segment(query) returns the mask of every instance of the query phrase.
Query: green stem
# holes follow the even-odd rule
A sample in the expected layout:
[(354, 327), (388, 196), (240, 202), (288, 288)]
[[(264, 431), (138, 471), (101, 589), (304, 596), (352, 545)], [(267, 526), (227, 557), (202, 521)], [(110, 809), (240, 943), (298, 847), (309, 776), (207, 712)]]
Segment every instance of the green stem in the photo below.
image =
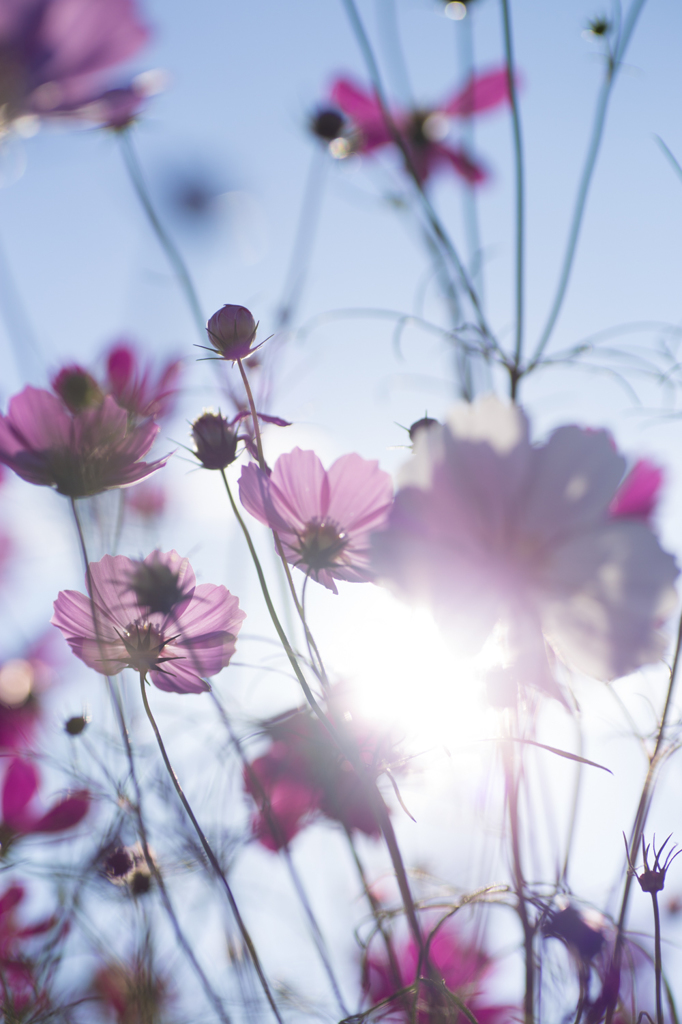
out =
[[(142, 810), (142, 797), (132, 747), (119, 692), (111, 678), (106, 674), (105, 678), (111, 702), (114, 708), (127, 759), (135, 796), (135, 803), (131, 805), (136, 819), (141, 843), (147, 865), (158, 887), (163, 905), (177, 939), (179, 945), (199, 980), (207, 997), (212, 1004), (223, 1024), (231, 1024), (230, 1018), (198, 961), (182, 929), (166, 887), (165, 881), (150, 851), (146, 826)], [(96, 619), (96, 608), (92, 595), (92, 587), (90, 565), (83, 530), (75, 501), (72, 497), (71, 505), (86, 573), (87, 584), (96, 634), (99, 635)]]
[(527, 372), (533, 369), (539, 361), (550, 339), (565, 297), (574, 260), (588, 195), (602, 140), (608, 107), (614, 83), (638, 18), (646, 0), (634, 0), (627, 17), (623, 31), (613, 54), (608, 54), (606, 74), (599, 95), (587, 154), (579, 185), (564, 258), (561, 269), (556, 293), (548, 318), (537, 345)]
[(525, 207), (523, 153), (518, 102), (515, 78), (515, 68), (509, 7), (509, 0), (502, 0), (504, 39), (509, 94), (511, 103), (514, 146), (515, 176), (516, 234), (515, 300), (516, 304), (516, 335), (513, 366), (515, 371), (511, 375), (511, 398), (515, 401), (519, 381), (523, 347), (524, 311), (524, 249), (525, 245), (524, 232)]
[(236, 360), (238, 365), (244, 386), (252, 418), (260, 468), (265, 472), (268, 468), (264, 458), (260, 428), (257, 412), (251, 388), (241, 359)]
[(518, 799), (518, 779), (515, 775), (513, 763), (514, 752), (512, 743), (505, 743), (503, 753), (505, 768), (507, 801), (511, 835), (511, 842), (514, 882), (518, 903), (517, 908), (524, 936), (525, 973), (524, 1018), (525, 1024), (533, 1024), (534, 1016), (534, 993), (535, 971), (533, 945), (534, 931), (528, 916), (526, 897), (526, 887), (522, 864), (520, 845), (520, 821)]
[(375, 780), (369, 778), (357, 752), (349, 748), (339, 736), (338, 731), (319, 705), (300, 667), (299, 663), (284, 631), (271, 599), (263, 571), (248, 530), (235, 503), (225, 472), (220, 470), (232, 509), (242, 530), (256, 570), (268, 611), (291, 665), (309, 703), (336, 746), (352, 765), (363, 785), (386, 843), (399, 887), (409, 925), (418, 948), (423, 955), (424, 944), (406, 871), (388, 811)]
[(151, 725), (165, 766), (178, 796), (195, 830), (208, 859), (214, 871), (223, 884), (231, 910), (250, 956), (264, 993), (278, 1024), (284, 1024), (263, 969), (256, 948), (240, 912), (228, 881), (183, 791), (169, 758), (159, 730), (148, 701), (144, 674), (140, 673), (141, 694), (146, 714)]
[(202, 344), (206, 344), (205, 320), (194, 284), (186, 265), (177, 247), (167, 232), (156, 212), (133, 144), (129, 128), (118, 132), (124, 161), (132, 184), (154, 232), (174, 271), (186, 298)]

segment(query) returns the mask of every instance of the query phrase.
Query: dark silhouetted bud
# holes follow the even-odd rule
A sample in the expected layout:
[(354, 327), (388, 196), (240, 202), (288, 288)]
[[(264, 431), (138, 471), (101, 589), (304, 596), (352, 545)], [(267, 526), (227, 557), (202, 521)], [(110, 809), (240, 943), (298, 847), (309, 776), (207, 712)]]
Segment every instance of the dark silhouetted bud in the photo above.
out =
[(135, 861), (133, 853), (127, 846), (117, 847), (110, 851), (104, 859), (102, 865), (105, 874), (111, 881), (119, 881), (127, 878), (135, 868)]
[(310, 130), (317, 136), (326, 142), (330, 142), (342, 136), (346, 127), (346, 119), (340, 111), (334, 108), (323, 108), (311, 117), (310, 124)]
[(176, 567), (161, 560), (156, 552), (144, 560), (138, 563), (130, 581), (130, 587), (133, 591), (140, 606), (148, 609), (150, 613), (159, 612), (167, 615), (190, 595), (181, 588), (179, 575), (183, 560), (178, 557)]
[(410, 426), (408, 431), (411, 443), (414, 443), (417, 433), (422, 430), (427, 430), (441, 425), (439, 421), (427, 416), (425, 416)]
[(211, 316), (207, 324), (207, 332), (212, 346), (225, 358), (233, 361), (246, 358), (251, 352), (257, 329), (257, 325), (252, 314), (245, 306), (227, 304)]
[(192, 435), (195, 445), (195, 455), (206, 469), (222, 470), (235, 461), (238, 440), (236, 432), (222, 415), (209, 412), (205, 412), (192, 424)]
[(549, 915), (542, 929), (545, 936), (559, 938), (582, 959), (588, 961), (598, 954), (607, 940), (603, 929), (597, 921), (593, 923), (575, 907), (570, 906)]
[(52, 381), (52, 387), (72, 413), (78, 413), (90, 408), (98, 406), (102, 403), (104, 396), (99, 386), (92, 376), (79, 366), (75, 365), (63, 368)]
[(611, 29), (611, 24), (604, 16), (594, 18), (588, 23), (587, 32), (591, 35), (597, 37), (602, 37), (608, 34)]
[(89, 723), (90, 719), (83, 715), (69, 717), (64, 726), (65, 730), (69, 735), (74, 736), (80, 735), (85, 729)]

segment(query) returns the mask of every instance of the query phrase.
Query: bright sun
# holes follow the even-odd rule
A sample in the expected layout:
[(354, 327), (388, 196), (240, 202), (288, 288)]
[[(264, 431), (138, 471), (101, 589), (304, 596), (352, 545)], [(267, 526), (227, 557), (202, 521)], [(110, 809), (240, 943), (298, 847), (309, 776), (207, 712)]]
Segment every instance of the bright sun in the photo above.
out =
[(360, 594), (350, 594), (351, 587), (345, 587), (342, 614), (328, 631), (316, 617), (316, 632), (325, 631), (323, 647), (336, 674), (352, 682), (359, 701), (359, 711), (369, 717), (393, 722), (424, 747), (442, 746), (454, 750), (494, 734), (494, 723), (485, 704), (482, 671), (495, 664), (496, 651), (489, 644), (475, 659), (460, 657), (444, 640), (429, 611), (405, 606), (385, 590), (377, 587), (359, 588)]

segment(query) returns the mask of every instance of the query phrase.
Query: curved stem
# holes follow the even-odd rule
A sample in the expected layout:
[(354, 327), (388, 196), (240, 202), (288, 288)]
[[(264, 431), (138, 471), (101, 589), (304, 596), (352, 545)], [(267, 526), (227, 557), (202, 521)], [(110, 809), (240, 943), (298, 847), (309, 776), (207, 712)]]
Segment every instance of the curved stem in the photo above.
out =
[[(682, 615), (679, 622), (675, 651), (670, 673), (668, 689), (655, 744), (643, 786), (630, 837), (629, 850), (637, 850), (641, 842), (651, 801), (651, 791), (658, 767), (662, 757), (662, 747), (673, 695), (682, 647)], [(613, 957), (614, 971), (619, 971), (623, 952), (625, 921), (634, 874), (627, 870), (617, 929), (617, 934)], [(616, 995), (606, 1012), (606, 1024), (610, 1024), (615, 1008)]]
[(366, 770), (356, 752), (343, 742), (335, 725), (331, 722), (318, 703), (300, 667), (299, 663), (284, 631), (271, 599), (261, 565), (247, 527), (240, 514), (233, 497), (224, 470), (220, 470), (231, 506), (244, 535), (258, 576), (264, 598), (273, 623), (296, 676), (310, 705), (335, 744), (355, 769), (369, 799), (375, 816), (385, 840), (396, 876), (409, 925), (420, 953), (424, 954), (424, 944), (407, 875), (388, 810), (375, 780), (368, 777)]
[(246, 393), (254, 428), (259, 464), (261, 469), (267, 472), (267, 465), (264, 458), (260, 428), (258, 417), (253, 395), (243, 363), (241, 359), (236, 360), (238, 365)]
[(183, 258), (159, 218), (152, 202), (130, 134), (130, 128), (118, 132), (125, 165), (132, 184), (153, 230), (173, 269), (185, 295), (202, 344), (206, 342), (205, 320), (194, 284)]
[[(142, 796), (136, 769), (132, 747), (120, 696), (113, 680), (108, 676), (104, 676), (115, 713), (127, 758), (130, 776), (135, 794), (135, 802), (132, 806), (136, 819), (140, 840), (147, 865), (158, 887), (163, 905), (172, 927), (179, 945), (199, 980), (206, 995), (216, 1011), (223, 1024), (231, 1024), (231, 1020), (218, 996), (198, 961), (183, 931), (169, 895), (163, 876), (150, 851), (146, 826), (142, 810)], [(91, 591), (91, 576), (88, 555), (82, 526), (75, 501), (72, 497), (71, 505), (86, 573), (87, 585), (90, 597), (93, 620), (96, 627), (96, 608)]]
[(473, 308), (479, 328), (489, 341), (500, 351), (484, 315), (479, 299), (461, 259), (427, 196), (414, 164), (411, 154), (392, 116), (385, 94), (377, 62), (354, 0), (342, 0), (368, 69), (385, 124), (394, 142), (401, 152), (408, 172), (414, 184), (426, 220), (461, 281)]
[(514, 146), (515, 178), (516, 234), (515, 300), (516, 308), (516, 334), (513, 366), (515, 371), (511, 375), (511, 398), (515, 401), (522, 358), (524, 321), (524, 230), (525, 208), (523, 153), (517, 91), (515, 79), (515, 71), (509, 7), (509, 0), (502, 0), (503, 26), (509, 95), (511, 103)]
[(169, 758), (159, 730), (148, 701), (144, 674), (140, 672), (140, 688), (145, 711), (154, 733), (165, 766), (178, 796), (195, 830), (208, 859), (214, 871), (223, 884), (229, 904), (251, 959), (267, 1000), (278, 1023), (283, 1024), (281, 1016), (264, 973), (261, 963), (252, 939), (240, 912), (228, 881), (183, 791)]
[(349, 1011), (344, 1002), (329, 956), (325, 940), (309, 900), (303, 883), (293, 861), (289, 844), (284, 839), (279, 822), (272, 808), (268, 795), (252, 765), (247, 759), (240, 741), (225, 710), (213, 691), (210, 695), (233, 745), (236, 749), (253, 791), (257, 792), (259, 805), (267, 820), (269, 828), (273, 836), (280, 845), (279, 850), (283, 855), (294, 887), (308, 919), (318, 954), (326, 972), (339, 1007), (344, 1016), (349, 1016)]
[(613, 86), (636, 23), (646, 0), (634, 0), (613, 54), (608, 54), (606, 75), (599, 94), (588, 150), (579, 185), (566, 248), (555, 296), (548, 318), (537, 345), (527, 372), (535, 367), (540, 359), (549, 341), (564, 301), (573, 264), (588, 194), (603, 136), (605, 122)]

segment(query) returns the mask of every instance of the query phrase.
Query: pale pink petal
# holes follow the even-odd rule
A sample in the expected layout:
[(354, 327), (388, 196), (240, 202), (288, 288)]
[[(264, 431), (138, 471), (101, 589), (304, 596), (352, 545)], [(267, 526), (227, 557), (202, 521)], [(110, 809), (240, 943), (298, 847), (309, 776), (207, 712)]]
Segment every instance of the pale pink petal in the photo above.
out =
[(549, 543), (588, 528), (592, 524), (602, 521), (613, 498), (624, 471), (626, 460), (615, 451), (611, 437), (606, 431), (587, 431), (572, 425), (555, 430), (545, 445), (534, 450), (532, 475), (528, 483), (523, 501), (518, 511), (523, 534)]
[(664, 478), (664, 471), (649, 460), (643, 459), (636, 462), (632, 469), (620, 486), (609, 506), (609, 513), (614, 518), (624, 517), (641, 519), (647, 522), (655, 511)]
[(199, 693), (207, 691), (209, 688), (192, 667), (187, 663), (177, 661), (164, 663), (155, 669), (151, 670), (150, 675), (151, 680), (156, 687), (166, 692), (187, 693)]
[(327, 517), (330, 497), (330, 490), (327, 475), (317, 455), (311, 451), (304, 451), (296, 447), (290, 453), (280, 456), (275, 465), (270, 478), (270, 493), (273, 506), (282, 519), (295, 529), (303, 529), (307, 523), (316, 520), (321, 521)]
[(270, 478), (252, 462), (243, 467), (239, 481), (239, 492), (240, 500), (245, 509), (255, 518), (265, 525), (273, 528), (282, 533), (290, 532), (289, 524), (274, 510), (270, 494)]
[(560, 655), (578, 670), (600, 679), (612, 679), (630, 672), (644, 664), (657, 661), (665, 650), (666, 642), (657, 629), (677, 604), (673, 584), (678, 574), (674, 559), (661, 550), (657, 540), (645, 524), (633, 519), (614, 519), (585, 534), (571, 539), (553, 550), (538, 584), (544, 585), (542, 622), (547, 636)]
[(24, 390), (10, 400), (6, 422), (24, 447), (39, 451), (43, 451), (61, 445), (68, 447), (72, 441), (72, 420), (61, 400), (47, 391), (27, 386)]
[(441, 109), (452, 116), (465, 116), (493, 108), (506, 101), (509, 95), (507, 67), (480, 75), (473, 76), (468, 85), (449, 100)]
[(220, 631), (226, 631), (235, 635), (239, 632), (246, 613), (239, 608), (238, 598), (232, 595), (223, 585), (201, 584), (195, 588), (192, 600), (175, 621), (170, 616), (168, 628), (172, 633), (180, 633), (183, 642), (195, 641), (205, 635)]
[[(93, 597), (100, 608), (105, 609), (110, 622), (122, 630), (141, 617), (142, 613), (135, 594), (130, 585), (137, 569), (137, 563), (125, 556), (120, 555), (114, 556), (106, 555), (98, 562), (90, 563), (89, 570)], [(109, 634), (105, 639), (114, 639)]]
[(346, 532), (367, 531), (380, 528), (386, 518), (392, 502), (393, 488), (390, 475), (379, 468), (378, 462), (366, 460), (356, 454), (348, 454), (337, 459), (328, 471), (330, 498), (327, 515), (333, 521), (343, 525)]

